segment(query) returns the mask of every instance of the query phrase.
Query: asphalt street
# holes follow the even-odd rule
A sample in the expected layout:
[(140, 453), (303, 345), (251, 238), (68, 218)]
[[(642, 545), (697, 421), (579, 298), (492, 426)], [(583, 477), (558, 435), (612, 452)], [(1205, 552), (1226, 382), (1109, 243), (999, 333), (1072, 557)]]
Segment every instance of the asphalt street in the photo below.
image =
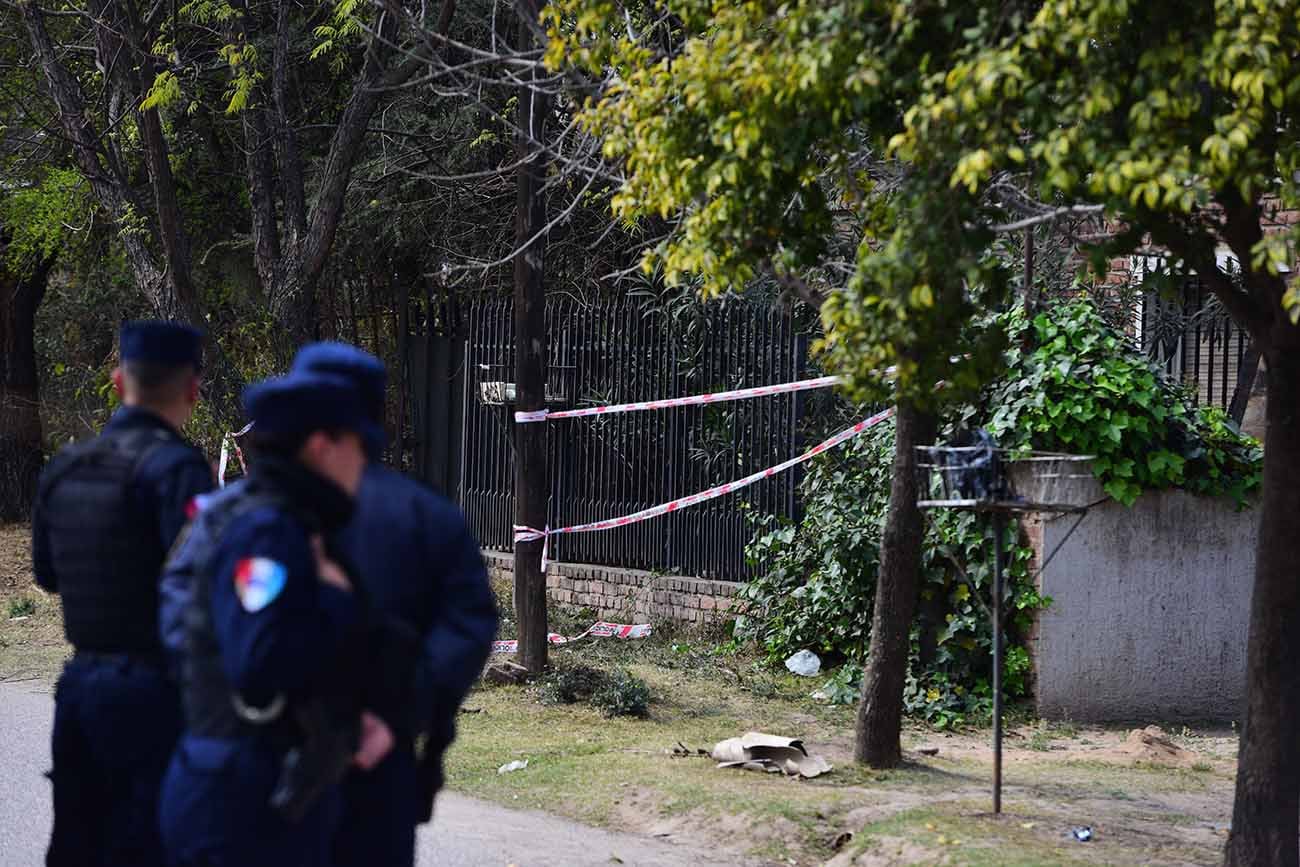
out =
[[(692, 865), (721, 865), (735, 862), (719, 860), (716, 852), (705, 852), (652, 838), (602, 831), (537, 812), (513, 810), (452, 793), (439, 795), (433, 824), (420, 829), (418, 863), (422, 867), (468, 867), (472, 865), (516, 865), (520, 867), (541, 867), (545, 865), (573, 865), (579, 867), (615, 864), (681, 866)], [(35, 867), (42, 864), (51, 821), (49, 783), (43, 775), (49, 768), (49, 736), (53, 711), (52, 684), (43, 680), (0, 683), (0, 844), (0, 867)]]

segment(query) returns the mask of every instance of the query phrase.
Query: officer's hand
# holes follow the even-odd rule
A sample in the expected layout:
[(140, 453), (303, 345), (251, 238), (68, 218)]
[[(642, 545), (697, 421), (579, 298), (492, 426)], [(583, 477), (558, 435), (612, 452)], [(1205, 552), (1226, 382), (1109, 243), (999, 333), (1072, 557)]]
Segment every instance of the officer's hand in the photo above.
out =
[(351, 592), (352, 586), (344, 570), (335, 562), (328, 557), (325, 551), (323, 538), (319, 535), (315, 535), (311, 539), (312, 548), (315, 558), (318, 577), (324, 582), (347, 592)]
[(363, 711), (361, 719), (361, 732), (359, 748), (353, 758), (353, 763), (365, 770), (369, 770), (376, 766), (391, 750), (394, 744), (394, 737), (388, 726), (378, 717), (368, 711)]

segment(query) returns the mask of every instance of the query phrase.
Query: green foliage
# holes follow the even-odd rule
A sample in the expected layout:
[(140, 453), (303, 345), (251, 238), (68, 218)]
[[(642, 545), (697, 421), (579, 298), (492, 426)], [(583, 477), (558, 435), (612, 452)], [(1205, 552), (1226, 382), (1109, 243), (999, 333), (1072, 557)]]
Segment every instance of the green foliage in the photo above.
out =
[[(749, 610), (736, 622), (736, 638), (756, 641), (774, 664), (800, 649), (813, 649), (829, 664), (846, 663), (821, 688), (831, 702), (855, 701), (866, 654), (879, 564), (879, 544), (887, 504), (893, 449), (892, 425), (882, 424), (813, 463), (801, 486), (805, 514), (798, 525), (767, 523), (747, 549), (752, 560), (766, 565), (765, 573), (741, 589)], [(939, 727), (959, 725), (988, 705), (992, 637), (984, 601), (992, 584), (992, 545), (983, 522), (972, 513), (938, 512), (929, 515), (925, 546), (921, 613), (911, 635), (911, 656), (905, 701), (907, 709)], [(1004, 544), (1008, 641), (1011, 645), (1026, 633), (1035, 611), (1049, 603), (1037, 594), (1027, 568), (1033, 551), (1019, 544), (1016, 528), (1008, 528)], [(1008, 654), (1003, 676), (1008, 697), (1026, 695), (1028, 656), (1021, 648)]]
[(745, 639), (757, 639), (772, 659), (781, 659), (800, 649), (810, 649), (822, 656), (860, 659), (865, 655), (879, 561), (879, 538), (888, 495), (893, 436), (891, 424), (880, 424), (844, 445), (840, 454), (813, 463), (800, 487), (804, 516), (799, 525), (763, 520), (764, 528), (746, 550), (751, 563), (765, 565), (764, 575), (744, 587), (740, 596), (749, 604), (748, 613), (737, 619), (736, 636)]
[(647, 684), (624, 669), (619, 669), (612, 674), (604, 685), (592, 696), (591, 704), (608, 717), (621, 716), (645, 717), (648, 713), (650, 694)]
[(347, 49), (358, 42), (364, 34), (367, 21), (366, 14), (369, 7), (358, 0), (340, 0), (334, 4), (329, 23), (315, 27), (313, 34), (317, 41), (309, 55), (312, 61), (327, 57), (332, 74), (338, 75), (342, 73), (347, 60)]
[(540, 697), (543, 704), (571, 704), (584, 702), (599, 710), (607, 717), (622, 716), (646, 717), (650, 698), (649, 688), (644, 681), (632, 675), (626, 669), (618, 669), (612, 672), (580, 664), (556, 669), (548, 674), (541, 685)]
[(1001, 38), (969, 45), (961, 54), (940, 59), (916, 101), (904, 112), (905, 128), (891, 142), (891, 154), (914, 165), (936, 171), (951, 166), (950, 183), (969, 189), (984, 188), (1005, 172), (1022, 173), (1041, 198), (1099, 202), (1115, 223), (1130, 226), (1110, 249), (1097, 248), (1099, 263), (1118, 249), (1133, 250), (1147, 234), (1205, 272), (1214, 265), (1204, 255), (1220, 244), (1231, 247), (1253, 291), (1243, 294), (1234, 316), (1248, 310), (1258, 330), (1284, 310), (1294, 323), (1300, 316), (1300, 293), (1278, 278), (1300, 236), (1295, 224), (1262, 229), (1270, 212), (1300, 205), (1300, 157), (1292, 132), (1300, 105), (1300, 37), (1292, 4), (1257, 0), (1192, 5), (1170, 1), (1135, 4), (1122, 0), (1060, 0), (1042, 4), (1029, 14), (1010, 16)]
[(45, 169), (40, 181), (32, 186), (19, 188), (0, 196), (0, 223), (6, 231), (9, 241), (6, 251), (6, 268), (25, 274), (39, 261), (51, 258), (71, 242), (72, 227), (86, 222), (91, 211), (87, 188), (77, 171), (52, 167)]
[(36, 603), (32, 598), (24, 596), (11, 598), (8, 603), (8, 617), (11, 619), (30, 616), (36, 612), (37, 608)]
[(1159, 370), (1110, 329), (1090, 303), (1083, 299), (1038, 315), (1032, 323), (1025, 323), (1022, 316), (1012, 316), (1011, 331), (1032, 330), (1032, 351), (1011, 350), (1009, 374), (990, 390), (988, 405), (994, 408), (987, 427), (1004, 448), (1057, 450), (1095, 456), (1092, 467), (1109, 495), (1130, 506), (1143, 490), (1177, 486), (1206, 495), (1228, 494), (1241, 501), (1260, 483), (1263, 459), (1257, 442), (1237, 432), (1221, 409), (1195, 409), (1184, 394), (1166, 382)]
[(580, 120), (604, 140), (604, 155), (624, 166), (624, 180), (612, 203), (616, 214), (627, 220), (671, 220), (672, 231), (643, 258), (644, 271), (712, 295), (746, 289), (763, 274), (809, 282), (830, 298), (822, 310), (826, 333), (821, 347), (830, 366), (847, 377), (854, 400), (873, 401), (887, 394), (878, 371), (895, 366), (893, 392), (912, 405), (933, 404), (935, 382), (947, 380), (943, 401), (971, 393), (991, 374), (998, 336), (967, 327), (979, 308), (995, 305), (1006, 295), (1007, 277), (997, 258), (989, 256), (984, 203), (965, 187), (951, 188), (946, 172), (911, 172), (883, 161), (890, 137), (901, 128), (899, 107), (908, 105), (927, 78), (932, 59), (997, 30), (983, 4), (874, 3), (852, 0), (784, 5), (756, 0), (678, 0), (638, 14), (605, 0), (555, 0), (543, 13), (550, 37), (546, 60), (554, 66), (572, 65), (599, 76), (612, 69), (617, 75), (580, 113)]
[[(1262, 463), (1258, 444), (1237, 432), (1219, 410), (1195, 410), (1181, 391), (1168, 385), (1145, 358), (1128, 348), (1087, 300), (1062, 305), (1026, 324), (1018, 313), (1009, 315), (1013, 337), (1032, 327), (1035, 350), (1010, 349), (1007, 373), (985, 391), (982, 402), (954, 409), (952, 416), (965, 424), (988, 427), (1005, 447), (1096, 454), (1096, 470), (1110, 495), (1129, 503), (1144, 489), (1178, 486), (1201, 494), (1231, 494), (1240, 500), (1258, 485)], [(767, 521), (748, 549), (752, 562), (765, 564), (764, 573), (741, 591), (749, 610), (736, 624), (737, 639), (756, 641), (774, 663), (801, 649), (812, 649), (830, 664), (846, 663), (821, 689), (832, 702), (853, 701), (867, 649), (893, 452), (892, 425), (880, 425), (813, 463), (800, 486), (805, 512), (798, 525)], [(950, 727), (987, 714), (992, 699), (988, 673), (992, 651), (987, 604), (992, 584), (992, 545), (985, 520), (973, 512), (937, 511), (928, 513), (923, 559), (925, 577), (905, 690), (906, 710), (939, 727)], [(1051, 604), (1039, 594), (1029, 569), (1032, 553), (1012, 526), (1003, 541), (1007, 640), (1003, 671), (1004, 694), (1011, 699), (1028, 695), (1031, 661), (1020, 639), (1027, 635), (1036, 612)]]
[(235, 115), (254, 105), (254, 94), (264, 77), (258, 66), (260, 57), (257, 46), (243, 43), (222, 45), (218, 51), (219, 56), (228, 64), (230, 71), (230, 81), (224, 96), (227, 102), (224, 112), (228, 115)]
[(156, 75), (155, 79), (140, 107), (145, 110), (163, 108), (176, 104), (181, 99), (181, 90), (179, 80), (174, 73), (169, 70), (164, 70)]
[(569, 704), (588, 701), (609, 681), (609, 675), (603, 670), (584, 665), (576, 665), (571, 667), (557, 668), (544, 679), (541, 689), (541, 698), (544, 704)]

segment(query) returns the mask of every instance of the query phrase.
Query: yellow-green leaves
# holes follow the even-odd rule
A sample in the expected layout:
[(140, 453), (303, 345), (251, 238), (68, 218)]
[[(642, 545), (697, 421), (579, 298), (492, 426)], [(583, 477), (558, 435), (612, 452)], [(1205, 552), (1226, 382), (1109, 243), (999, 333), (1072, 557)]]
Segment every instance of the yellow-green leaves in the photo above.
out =
[(335, 74), (342, 73), (347, 57), (347, 49), (358, 42), (364, 34), (369, 7), (360, 0), (337, 0), (331, 12), (329, 23), (316, 27), (312, 32), (317, 42), (309, 56), (312, 61), (328, 58), (331, 71)]
[(153, 83), (141, 104), (141, 108), (145, 110), (164, 108), (176, 103), (181, 98), (181, 90), (179, 82), (174, 73), (166, 70), (157, 74)]
[(219, 56), (228, 63), (232, 74), (231, 82), (225, 94), (227, 101), (225, 112), (230, 115), (237, 114), (253, 105), (253, 92), (264, 76), (257, 68), (259, 56), (256, 46), (244, 44), (228, 44), (219, 49)]

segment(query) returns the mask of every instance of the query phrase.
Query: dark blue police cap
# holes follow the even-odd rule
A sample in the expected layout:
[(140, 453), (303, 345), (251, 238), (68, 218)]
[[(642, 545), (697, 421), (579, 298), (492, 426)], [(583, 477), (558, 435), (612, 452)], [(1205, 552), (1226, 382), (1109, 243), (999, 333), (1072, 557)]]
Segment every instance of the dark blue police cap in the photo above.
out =
[(359, 391), (364, 405), (374, 425), (374, 429), (366, 439), (367, 450), (376, 458), (382, 453), (386, 440), (382, 427), (384, 412), (386, 373), (383, 363), (373, 355), (352, 345), (340, 342), (328, 341), (308, 344), (298, 351), (291, 369), (296, 372), (325, 374), (346, 379)]
[(123, 322), (120, 332), (120, 357), (123, 362), (134, 361), (167, 365), (192, 364), (196, 369), (201, 368), (203, 338), (201, 332), (183, 323), (157, 320)]
[(382, 417), (386, 380), (386, 370), (381, 361), (373, 355), (352, 345), (340, 342), (328, 341), (309, 344), (300, 349), (293, 361), (292, 370), (331, 374), (348, 379), (360, 390), (363, 398), (374, 412), (376, 420)]
[(350, 381), (333, 375), (298, 371), (279, 377), (274, 377), (249, 386), (244, 391), (244, 409), (258, 432), (274, 435), (307, 433), (318, 430), (350, 429), (361, 434), (368, 442), (375, 436), (376, 424), (370, 419), (360, 392)]

